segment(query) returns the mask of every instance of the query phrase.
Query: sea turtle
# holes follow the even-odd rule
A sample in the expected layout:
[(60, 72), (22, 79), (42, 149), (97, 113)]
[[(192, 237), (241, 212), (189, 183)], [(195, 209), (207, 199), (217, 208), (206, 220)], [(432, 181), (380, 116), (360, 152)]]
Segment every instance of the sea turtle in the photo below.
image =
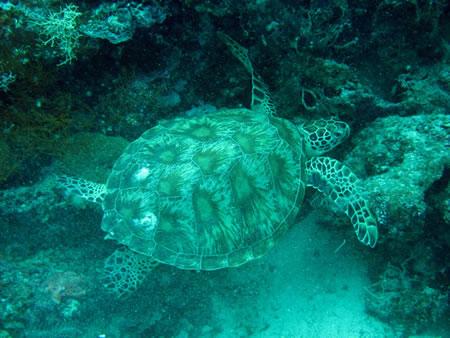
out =
[(251, 108), (223, 109), (203, 116), (162, 121), (129, 145), (115, 163), (105, 185), (65, 176), (60, 176), (60, 182), (68, 189), (91, 201), (101, 203), (104, 213), (101, 228), (107, 233), (106, 238), (115, 240), (123, 246), (106, 259), (105, 268), (107, 273), (106, 286), (120, 296), (135, 290), (156, 263), (165, 263), (182, 269), (209, 270), (238, 266), (265, 254), (294, 221), (303, 201), (306, 186), (312, 186), (323, 193), (349, 216), (359, 241), (373, 248), (378, 238), (377, 225), (357, 184), (358, 180), (349, 168), (336, 160), (320, 155), (338, 145), (349, 133), (348, 125), (338, 120), (320, 120), (298, 126), (288, 120), (277, 117), (267, 89), (255, 72), (248, 56), (247, 50), (225, 34), (218, 34), (234, 55), (242, 62), (252, 77), (252, 95)]

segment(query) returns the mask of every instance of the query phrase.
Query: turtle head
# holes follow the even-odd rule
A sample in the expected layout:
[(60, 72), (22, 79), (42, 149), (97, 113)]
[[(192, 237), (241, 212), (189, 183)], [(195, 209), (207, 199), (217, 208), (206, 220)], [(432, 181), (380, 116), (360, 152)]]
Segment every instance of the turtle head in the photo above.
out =
[(299, 128), (305, 139), (307, 156), (312, 157), (319, 156), (333, 149), (349, 136), (350, 132), (350, 127), (344, 122), (332, 119), (327, 120), (323, 119), (319, 119), (311, 122), (301, 124)]

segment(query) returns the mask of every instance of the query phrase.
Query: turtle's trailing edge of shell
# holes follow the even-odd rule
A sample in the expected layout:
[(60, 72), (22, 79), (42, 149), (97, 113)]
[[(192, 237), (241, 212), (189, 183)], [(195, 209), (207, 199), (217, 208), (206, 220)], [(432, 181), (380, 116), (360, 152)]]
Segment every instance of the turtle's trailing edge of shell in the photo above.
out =
[[(105, 262), (105, 286), (120, 297), (136, 290), (147, 274), (160, 262), (173, 265), (180, 268), (209, 270), (240, 265), (265, 253), (289, 226), (302, 203), (305, 185), (311, 186), (322, 192), (350, 217), (359, 241), (371, 247), (375, 246), (378, 236), (376, 223), (359, 188), (358, 180), (351, 170), (336, 160), (320, 155), (340, 144), (349, 133), (349, 128), (344, 122), (333, 120), (321, 120), (295, 127), (292, 123), (275, 116), (275, 109), (266, 86), (255, 72), (248, 56), (247, 50), (225, 34), (219, 33), (220, 37), (252, 76), (252, 110), (240, 109), (226, 109), (207, 115), (203, 118), (181, 119), (165, 122), (146, 132), (128, 147), (116, 164), (108, 180), (108, 186), (62, 175), (58, 181), (68, 190), (88, 200), (102, 204), (105, 213), (102, 227), (107, 233), (106, 238), (115, 239), (124, 246), (114, 252)], [(241, 205), (239, 194), (243, 191), (218, 190), (222, 195), (203, 194), (206, 190), (199, 190), (199, 184), (188, 187), (193, 204), (185, 205), (190, 209), (196, 204), (206, 207), (213, 206), (214, 202), (224, 204), (216, 198), (228, 198), (226, 194), (233, 192), (234, 214), (239, 216), (239, 209), (248, 214), (233, 219), (225, 214), (233, 210), (222, 210), (221, 223), (213, 216), (211, 224), (202, 220), (208, 213), (208, 208), (202, 209), (200, 215), (193, 215), (194, 224), (176, 222), (164, 216), (160, 219), (162, 206), (154, 201), (147, 185), (144, 191), (138, 186), (145, 183), (150, 174), (156, 175), (159, 169), (169, 168), (165, 163), (172, 160), (169, 155), (178, 154), (176, 149), (165, 155), (166, 149), (148, 149), (156, 144), (176, 147), (175, 140), (189, 139), (191, 143), (183, 147), (197, 157), (191, 161), (199, 168), (193, 168), (203, 176), (201, 181), (206, 182), (202, 169), (214, 169), (238, 187), (244, 187), (248, 179), (259, 178), (242, 176), (243, 172), (219, 169), (219, 164), (211, 162), (212, 158), (202, 158), (200, 149), (204, 150), (206, 144), (202, 139), (211, 129), (209, 124), (224, 127), (222, 132), (217, 128), (219, 142), (211, 143), (219, 148), (238, 146), (243, 155), (237, 161), (225, 163), (226, 168), (245, 169), (245, 163), (259, 165), (254, 175), (270, 175), (262, 179), (268, 182), (273, 178), (269, 188), (250, 186), (248, 199), (267, 190), (272, 194), (267, 203), (275, 203), (279, 199), (288, 203), (281, 215), (272, 204), (269, 208), (265, 199), (261, 199), (262, 204), (249, 205), (250, 213), (260, 205), (261, 211), (255, 210), (258, 221), (253, 218), (245, 219), (249, 213), (248, 208)], [(261, 147), (254, 153), (266, 156), (264, 163), (239, 145), (258, 146), (258, 140), (253, 137), (261, 131)], [(154, 153), (160, 151), (156, 168), (142, 163), (147, 161), (142, 153), (147, 153), (153, 151), (150, 160), (156, 160)], [(289, 196), (280, 188), (277, 196), (272, 189), (286, 184), (296, 188), (288, 190)], [(288, 161), (280, 151), (280, 145), (289, 151), (293, 160)], [(157, 194), (168, 191), (171, 186), (161, 186), (159, 178)], [(158, 139), (166, 134), (171, 136), (170, 144)], [(231, 137), (223, 124), (236, 129)], [(288, 166), (278, 177), (275, 172), (282, 169), (278, 164)], [(260, 218), (262, 214), (276, 220), (276, 223)], [(265, 154), (264, 149), (267, 143), (275, 144)], [(288, 170), (297, 175), (288, 179)], [(212, 176), (213, 183), (222, 176)], [(282, 159), (277, 165), (277, 155)], [(249, 225), (240, 229), (241, 223)]]

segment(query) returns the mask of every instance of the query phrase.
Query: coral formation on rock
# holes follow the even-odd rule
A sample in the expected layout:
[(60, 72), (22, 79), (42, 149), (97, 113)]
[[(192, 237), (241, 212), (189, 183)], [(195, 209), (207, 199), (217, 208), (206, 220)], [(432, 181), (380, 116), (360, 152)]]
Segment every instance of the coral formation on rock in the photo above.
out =
[[(122, 303), (112, 300), (101, 286), (101, 261), (114, 247), (102, 238), (100, 208), (75, 199), (67, 201), (54, 176), (64, 174), (104, 183), (114, 163), (129, 143), (162, 121), (178, 117), (194, 118), (216, 112), (222, 108), (247, 106), (252, 84), (246, 72), (226, 52), (216, 33), (225, 32), (247, 48), (255, 68), (270, 90), (278, 115), (298, 125), (319, 118), (340, 118), (351, 126), (351, 138), (333, 151), (332, 156), (343, 161), (359, 176), (380, 227), (379, 245), (369, 253), (358, 254), (350, 244), (330, 244), (337, 260), (349, 249), (369, 264), (369, 272), (358, 275), (368, 285), (360, 290), (370, 317), (384, 328), (386, 336), (418, 335), (445, 336), (450, 330), (448, 301), (450, 236), (449, 139), (450, 119), (450, 6), (446, 0), (307, 1), (255, 0), (247, 1), (191, 0), (99, 1), (11, 0), (0, 3), (0, 337), (31, 337), (134, 336), (352, 336), (350, 325), (345, 332), (333, 326), (310, 333), (295, 331), (300, 320), (310, 320), (309, 328), (317, 321), (306, 312), (293, 316), (290, 306), (295, 294), (280, 302), (287, 291), (273, 287), (285, 262), (264, 261), (243, 273), (249, 280), (237, 281), (237, 275), (223, 271), (213, 273), (175, 272), (166, 267), (145, 285), (141, 294)], [(326, 212), (318, 218), (321, 231), (351, 233), (339, 213)], [(348, 312), (342, 308), (321, 310), (321, 314), (336, 313), (336, 322)], [(382, 331), (369, 324), (359, 335), (376, 336)], [(330, 281), (326, 266), (318, 266), (313, 272)], [(310, 271), (298, 270), (294, 277), (299, 285)], [(287, 331), (267, 319), (272, 315), (282, 319)], [(314, 293), (309, 294), (312, 301), (339, 291)], [(311, 261), (321, 256), (321, 249), (313, 250)], [(238, 316), (221, 310), (232, 308)], [(344, 268), (353, 272), (354, 264)]]

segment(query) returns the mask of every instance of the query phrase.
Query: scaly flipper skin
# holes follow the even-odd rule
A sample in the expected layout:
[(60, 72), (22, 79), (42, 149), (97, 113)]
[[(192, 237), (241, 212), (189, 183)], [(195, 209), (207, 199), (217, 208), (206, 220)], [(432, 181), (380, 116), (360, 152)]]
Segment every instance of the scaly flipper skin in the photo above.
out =
[(358, 178), (354, 175), (350, 169), (338, 161), (328, 157), (315, 157), (306, 162), (307, 184), (315, 188), (323, 193), (331, 199), (350, 219), (358, 238), (362, 243), (371, 247), (375, 247), (378, 237), (378, 232), (376, 220), (368, 208), (368, 203), (362, 196), (358, 186)]
[(227, 46), (231, 52), (245, 67), (252, 77), (252, 93), (251, 110), (260, 110), (269, 115), (274, 115), (276, 111), (269, 92), (265, 84), (257, 74), (254, 69), (252, 65), (251, 61), (248, 55), (248, 50), (239, 44), (229, 36), (223, 33), (219, 32), (218, 36)]
[(150, 257), (136, 253), (126, 248), (123, 247), (118, 249), (110, 256), (106, 259), (104, 269), (105, 273), (104, 280), (104, 285), (107, 290), (117, 295), (119, 298), (125, 295), (128, 295), (135, 291), (142, 283), (146, 277), (159, 263)]
[(349, 136), (350, 132), (350, 127), (344, 122), (332, 119), (324, 120), (326, 119), (319, 119), (304, 124), (300, 126), (300, 130), (304, 133), (306, 144), (306, 150), (309, 157), (319, 156), (333, 149)]
[(57, 179), (58, 184), (62, 186), (66, 190), (71, 193), (74, 193), (87, 200), (95, 203), (102, 204), (106, 193), (106, 187), (105, 185), (74, 177), (64, 175), (62, 176), (58, 176)]

